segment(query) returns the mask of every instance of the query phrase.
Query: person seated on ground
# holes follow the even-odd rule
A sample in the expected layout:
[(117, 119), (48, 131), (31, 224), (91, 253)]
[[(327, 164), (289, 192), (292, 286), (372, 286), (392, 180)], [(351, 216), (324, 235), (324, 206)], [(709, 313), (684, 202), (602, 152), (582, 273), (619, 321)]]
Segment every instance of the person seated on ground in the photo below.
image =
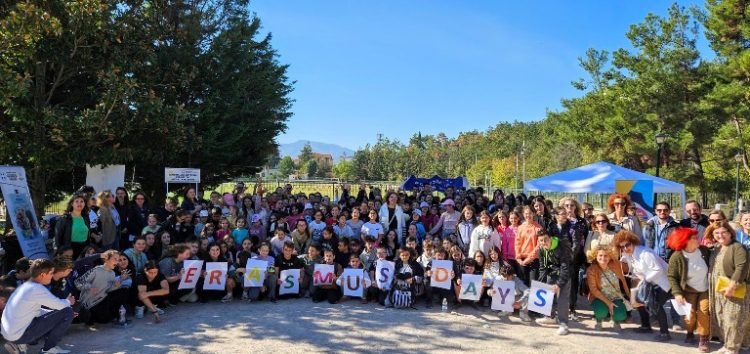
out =
[(460, 299), (462, 279), (462, 275), (467, 274), (472, 275), (477, 274), (476, 272), (479, 267), (475, 259), (468, 258), (463, 263), (463, 269), (457, 272), (454, 278), (453, 284), (453, 288), (456, 300), (456, 307), (461, 307), (465, 301), (469, 303), (469, 304), (473, 309), (478, 310), (478, 301), (465, 300)]
[[(434, 287), (428, 282), (425, 289), (426, 303), (427, 308), (431, 308), (434, 295), (438, 295), (438, 303), (441, 304), (444, 300), (448, 304), (454, 303), (454, 295), (452, 289), (446, 289), (438, 287)], [(433, 260), (446, 260), (448, 256), (448, 252), (443, 248), (439, 247), (434, 250), (434, 257), (429, 262), (425, 270), (424, 277), (431, 280), (432, 274), (432, 264)], [(450, 279), (455, 278), (455, 272), (451, 270)]]
[[(378, 262), (387, 261), (387, 251), (385, 247), (378, 247), (376, 251), (376, 255), (377, 259), (371, 263), (371, 265), (368, 271), (370, 275), (371, 282), (371, 286), (368, 290), (368, 300), (377, 301), (381, 306), (385, 306), (385, 300), (387, 296), (388, 292), (388, 288), (378, 286), (376, 279), (376, 271)], [(370, 238), (369, 235), (365, 237)]]
[(183, 266), (183, 261), (187, 259), (191, 256), (191, 252), (190, 247), (185, 244), (177, 244), (169, 246), (167, 255), (159, 263), (159, 269), (162, 275), (164, 275), (169, 285), (170, 290), (169, 295), (169, 301), (165, 304), (168, 306), (177, 304), (180, 298), (191, 293), (193, 289), (178, 289), (181, 278)]
[[(369, 275), (365, 275), (362, 279), (360, 299), (361, 304), (367, 304), (367, 289), (371, 286), (371, 281)], [(345, 269), (355, 269), (364, 270), (361, 262), (359, 258), (356, 254), (351, 254), (349, 262)], [(336, 283), (342, 290), (344, 286), (347, 286), (342, 282), (347, 281), (340, 276), (336, 281)], [(345, 301), (350, 298), (347, 296), (342, 296), (340, 301)]]
[(570, 244), (566, 238), (551, 237), (543, 228), (537, 235), (539, 267), (539, 281), (543, 282), (552, 286), (557, 304), (556, 309), (553, 305), (553, 314), (556, 313), (557, 321), (551, 317), (544, 317), (536, 320), (537, 324), (544, 325), (559, 324), (557, 335), (567, 335), (569, 332), (568, 326), (569, 314), (569, 293), (571, 290), (569, 265), (571, 261), (572, 251)]
[(168, 300), (169, 294), (169, 285), (164, 275), (160, 273), (159, 268), (155, 262), (149, 260), (144, 267), (144, 272), (135, 279), (135, 283), (138, 293), (138, 301), (135, 313), (136, 318), (143, 318), (144, 312), (146, 308), (154, 315), (154, 319), (157, 323), (161, 321), (161, 317), (165, 312), (157, 306), (162, 305)]
[(30, 280), (20, 285), (9, 297), (2, 314), (0, 332), (7, 342), (3, 345), (10, 354), (26, 353), (27, 345), (44, 339), (44, 345), (39, 353), (69, 353), (69, 351), (56, 346), (72, 322), (74, 314), (71, 306), (75, 304), (75, 298), (71, 295), (66, 299), (60, 299), (53, 295), (46, 287), (52, 279), (54, 272), (52, 261), (44, 259), (38, 259), (31, 262), (30, 269)]
[(335, 262), (343, 267), (349, 263), (350, 257), (352, 253), (350, 249), (350, 240), (346, 237), (341, 237), (338, 242), (337, 247), (335, 250)]
[[(424, 276), (424, 269), (416, 261), (413, 255), (413, 250), (407, 247), (403, 247), (398, 250), (398, 258), (395, 262), (394, 271), (394, 276), (395, 280), (394, 284), (401, 282), (403, 286), (407, 284), (412, 293), (412, 306), (414, 302), (415, 288), (418, 282), (421, 283)], [(393, 285), (392, 290), (396, 288)]]
[[(275, 261), (276, 274), (281, 274), (282, 271), (289, 270), (299, 270), (300, 273), (299, 278), (300, 285), (305, 276), (304, 265), (294, 253), (294, 245), (291, 241), (287, 241), (283, 246), (282, 256), (276, 258)], [(285, 294), (278, 298), (286, 298), (299, 297), (299, 294)], [(282, 285), (282, 279), (277, 279), (277, 285)], [(300, 291), (303, 289), (300, 286)]]
[(612, 320), (613, 330), (620, 331), (622, 322), (626, 320), (627, 316), (626, 302), (629, 303), (630, 290), (624, 275), (622, 263), (614, 259), (612, 246), (599, 244), (593, 247), (587, 254), (588, 262), (592, 264), (587, 268), (587, 284), (589, 288), (589, 293), (588, 297), (593, 309), (596, 322), (595, 329), (601, 330), (603, 320), (609, 316)]
[(0, 285), (0, 316), (1, 316), (11, 294), (15, 291), (15, 287), (5, 286), (1, 284)]
[(146, 263), (148, 260), (147, 256), (145, 252), (146, 248), (146, 241), (144, 237), (140, 236), (136, 237), (133, 243), (133, 247), (128, 249), (123, 252), (130, 260), (134, 267), (137, 272), (132, 276), (136, 277), (142, 273)]
[(48, 287), (51, 293), (61, 299), (66, 299), (71, 292), (65, 279), (72, 273), (74, 264), (71, 257), (65, 256), (57, 256), (52, 260), (54, 269), (53, 279), (51, 281)]
[[(519, 310), (519, 318), (525, 323), (530, 323), (531, 319), (528, 314), (528, 302), (530, 290), (519, 277), (514, 274), (514, 267), (506, 261), (501, 261), (501, 264), (498, 270), (498, 277), (506, 281), (513, 281), (515, 285), (514, 290), (514, 301), (513, 308)], [(494, 287), (490, 287), (487, 291), (487, 295), (491, 297), (496, 296), (496, 291)], [(497, 312), (498, 317), (510, 316), (511, 312), (501, 311)], [(491, 250), (489, 254), (494, 254)]]
[[(235, 281), (233, 278), (234, 272), (234, 268), (233, 264), (227, 261), (221, 253), (221, 248), (219, 244), (214, 243), (210, 245), (209, 244), (208, 255), (204, 260), (203, 267), (203, 271), (196, 285), (196, 291), (199, 297), (199, 301), (203, 303), (207, 302), (209, 300), (216, 300), (220, 299), (223, 302), (231, 302), (233, 299), (233, 290), (236, 285)], [(223, 262), (227, 263), (227, 276), (225, 289), (219, 290), (209, 290), (203, 289), (204, 282), (207, 281), (206, 264), (213, 262)]]
[(313, 277), (315, 265), (322, 263), (323, 259), (321, 255), (321, 246), (316, 243), (309, 245), (307, 254), (298, 257), (304, 266), (304, 273), (305, 275), (300, 282), (300, 294), (304, 297), (311, 297), (313, 292)]
[(274, 257), (270, 256), (271, 246), (268, 241), (262, 241), (258, 249), (258, 254), (250, 258), (253, 260), (260, 260), (265, 261), (269, 264), (265, 275), (266, 277), (262, 287), (249, 287), (245, 288), (247, 293), (248, 301), (256, 301), (260, 299), (261, 294), (265, 294), (271, 302), (276, 302), (277, 275), (275, 265), (275, 261)]
[(30, 269), (31, 261), (26, 257), (22, 257), (15, 262), (15, 269), (11, 270), (7, 275), (0, 277), (0, 284), (11, 287), (18, 287), (26, 281), (30, 279), (31, 275)]
[(323, 252), (323, 264), (330, 265), (334, 265), (334, 280), (332, 284), (319, 285), (314, 287), (312, 297), (312, 302), (317, 303), (326, 300), (331, 304), (338, 303), (342, 294), (336, 282), (343, 271), (341, 265), (335, 263), (335, 256), (333, 250), (324, 247)]
[(115, 250), (109, 250), (100, 254), (103, 264), (95, 267), (76, 279), (75, 284), (76, 288), (80, 291), (80, 303), (82, 308), (80, 321), (84, 321), (89, 325), (96, 323), (108, 323), (118, 316), (119, 307), (127, 303), (128, 289), (121, 289), (121, 282), (117, 280), (114, 270), (118, 265), (120, 253)]

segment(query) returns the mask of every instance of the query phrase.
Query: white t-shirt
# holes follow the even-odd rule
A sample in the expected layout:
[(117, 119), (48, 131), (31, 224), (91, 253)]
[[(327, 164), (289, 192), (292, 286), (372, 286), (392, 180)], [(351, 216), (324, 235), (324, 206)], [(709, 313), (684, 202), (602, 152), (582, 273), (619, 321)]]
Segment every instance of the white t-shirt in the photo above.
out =
[(314, 221), (310, 223), (309, 224), (309, 228), (310, 228), (313, 239), (317, 241), (318, 240), (322, 239), (322, 234), (323, 230), (327, 227), (327, 224), (323, 221), (318, 222)]
[(39, 317), (51, 311), (41, 307), (43, 306), (53, 310), (60, 310), (70, 306), (68, 299), (60, 299), (55, 296), (44, 286), (39, 283), (32, 281), (26, 281), (11, 294), (2, 315), (1, 326), (1, 333), (4, 338), (9, 341), (15, 341), (21, 338), (28, 327), (35, 317)]
[(377, 239), (379, 234), (384, 234), (384, 230), (382, 225), (379, 223), (374, 223), (368, 222), (363, 224), (361, 228), (361, 232), (375, 239)]
[(688, 271), (687, 276), (687, 285), (699, 292), (703, 292), (708, 290), (708, 267), (702, 257), (700, 251), (697, 250), (691, 253), (684, 251), (682, 253), (687, 260)]

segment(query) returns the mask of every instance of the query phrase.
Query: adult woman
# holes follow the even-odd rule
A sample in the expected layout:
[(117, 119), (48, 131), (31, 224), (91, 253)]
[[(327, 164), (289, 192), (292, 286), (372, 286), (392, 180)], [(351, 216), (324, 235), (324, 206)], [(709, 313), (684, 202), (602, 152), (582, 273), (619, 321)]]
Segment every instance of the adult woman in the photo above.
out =
[(98, 207), (99, 205), (98, 215), (102, 237), (101, 239), (102, 249), (105, 250), (116, 248), (115, 243), (117, 239), (117, 227), (113, 215), (113, 209), (111, 203), (113, 198), (111, 193), (108, 189), (98, 194)]
[(139, 235), (145, 226), (147, 226), (147, 220), (150, 212), (146, 202), (146, 196), (141, 190), (135, 193), (133, 201), (128, 210), (127, 217), (127, 228), (129, 232), (128, 238), (121, 240), (121, 244), (125, 243), (122, 248), (124, 249), (130, 246), (135, 239), (137, 235)]
[(623, 268), (620, 262), (613, 257), (614, 253), (611, 247), (598, 245), (587, 252), (587, 258), (592, 265), (587, 268), (587, 281), (590, 291), (588, 299), (591, 303), (596, 321), (595, 329), (602, 330), (602, 321), (609, 315), (612, 320), (612, 325), (614, 329), (619, 331), (621, 328), (620, 323), (626, 320), (627, 316), (627, 311), (625, 302), (630, 293), (629, 288), (623, 273)]
[(449, 235), (456, 232), (456, 228), (459, 222), (460, 214), (455, 209), (455, 202), (451, 199), (446, 199), (441, 205), (447, 210), (441, 214), (440, 217), (429, 232), (433, 236), (437, 234), (437, 232), (442, 230), (441, 234), (441, 238), (444, 238)]
[(484, 210), (479, 215), (480, 224), (473, 229), (471, 236), (470, 249), (468, 254), (476, 254), (477, 251), (482, 251), (484, 255), (488, 254), (490, 249), (494, 247), (500, 248), (501, 244), (500, 235), (492, 228), (490, 214)]
[[(717, 246), (716, 242), (711, 234), (705, 232), (701, 235), (699, 233), (700, 239), (700, 244), (706, 247), (710, 250)], [(714, 223), (723, 221), (727, 220), (726, 216), (722, 210), (713, 210), (708, 214), (708, 218), (709, 226)], [(737, 239), (739, 242), (742, 237), (741, 234), (743, 233), (742, 229), (744, 229), (741, 220), (744, 213), (740, 215), (740, 230), (737, 231)], [(749, 221), (748, 226), (750, 226), (750, 218), (747, 220)]]
[(186, 211), (192, 214), (201, 210), (201, 205), (198, 200), (196, 196), (196, 190), (192, 187), (188, 187), (183, 196), (184, 198), (181, 204), (181, 209)]
[(518, 274), (528, 287), (531, 281), (537, 279), (539, 265), (537, 248), (537, 234), (545, 229), (535, 219), (535, 215), (530, 206), (524, 206), (523, 211), (524, 219), (523, 224), (520, 225), (516, 234), (515, 245), (515, 249), (516, 259), (524, 272)]
[[(737, 233), (736, 239), (740, 244), (744, 246), (746, 250), (750, 251), (750, 213), (744, 211), (740, 216), (739, 221), (740, 229)], [(716, 215), (712, 212), (709, 216), (709, 221), (717, 219), (719, 215)], [(726, 221), (726, 218), (722, 219)]]
[(460, 217), (460, 221), (456, 229), (458, 238), (457, 239), (457, 245), (461, 248), (464, 253), (469, 254), (470, 245), (474, 228), (477, 226), (475, 215), (475, 209), (471, 206), (466, 206), (462, 209)]
[(74, 195), (68, 203), (65, 214), (61, 217), (56, 226), (57, 243), (58, 247), (63, 246), (70, 246), (73, 250), (73, 259), (77, 259), (88, 243), (90, 231), (89, 230), (89, 211), (87, 207), (87, 201), (84, 196), (78, 195)]
[(580, 205), (577, 200), (570, 197), (563, 197), (560, 201), (558, 206), (564, 208), (567, 213), (568, 222), (570, 223), (571, 233), (571, 237), (572, 257), (570, 265), (571, 280), (570, 305), (570, 318), (576, 321), (578, 320), (577, 311), (577, 303), (580, 284), (579, 274), (587, 262), (587, 257), (584, 251), (585, 242), (588, 235), (589, 226), (582, 216)]
[(683, 305), (687, 303), (691, 304), (691, 313), (685, 317), (686, 343), (694, 343), (695, 339), (694, 333), (697, 329), (699, 340), (699, 350), (705, 353), (709, 351), (708, 341), (710, 328), (708, 282), (709, 251), (705, 246), (700, 246), (698, 238), (698, 231), (694, 229), (681, 227), (674, 231), (667, 240), (667, 244), (674, 252), (669, 259), (668, 278), (675, 301)]
[(541, 225), (543, 229), (547, 230), (550, 224), (554, 222), (554, 221), (551, 215), (551, 211), (547, 208), (547, 204), (543, 196), (538, 196), (533, 198), (532, 206), (535, 214), (534, 216), (537, 223)]
[(615, 232), (610, 229), (610, 220), (606, 214), (602, 213), (599, 213), (594, 216), (594, 222), (593, 231), (590, 232), (585, 243), (584, 249), (587, 254), (589, 250), (596, 248), (599, 246), (612, 248), (614, 251), (613, 243)]
[(206, 302), (209, 300), (221, 299), (222, 302), (229, 302), (233, 300), (232, 292), (236, 284), (234, 278), (231, 276), (227, 276), (225, 289), (221, 290), (204, 290), (203, 286), (206, 276), (205, 268), (207, 263), (212, 262), (226, 262), (229, 270), (228, 273), (233, 273), (234, 268), (227, 262), (226, 258), (222, 256), (220, 244), (214, 243), (209, 246), (208, 256), (204, 259), (203, 270), (202, 274), (196, 286), (197, 292), (201, 302)]
[(296, 224), (295, 229), (291, 233), (292, 240), (294, 244), (295, 248), (296, 254), (299, 255), (307, 254), (307, 250), (311, 242), (312, 237), (306, 220), (302, 219), (299, 219)]
[[(632, 232), (627, 230), (622, 230), (615, 235), (614, 244), (619, 248), (622, 255), (622, 259), (628, 266), (633, 275), (640, 279), (638, 301), (648, 304), (648, 309), (641, 305), (637, 306), (641, 320), (641, 326), (635, 330), (641, 333), (651, 333), (650, 313), (656, 313), (661, 333), (655, 337), (656, 341), (667, 341), (671, 339), (668, 326), (667, 315), (663, 307), (669, 297), (670, 285), (667, 276), (667, 263), (650, 248), (640, 245), (640, 238)], [(631, 303), (636, 302), (631, 297)]]
[(108, 250), (101, 254), (103, 264), (93, 268), (75, 280), (75, 286), (81, 292), (79, 297), (82, 307), (87, 310), (86, 315), (86, 322), (90, 324), (97, 323), (107, 323), (115, 319), (118, 314), (119, 307), (126, 304), (127, 300), (128, 290), (121, 288), (121, 282), (128, 278), (128, 273), (121, 274), (118, 280), (115, 274), (114, 269), (118, 266), (120, 253), (115, 250)]
[(617, 232), (621, 229), (627, 230), (632, 232), (642, 239), (643, 235), (640, 221), (635, 217), (627, 215), (627, 209), (633, 205), (628, 195), (618, 193), (614, 193), (608, 199), (608, 207), (610, 214), (606, 216), (610, 219), (610, 224), (614, 225)]
[[(745, 336), (749, 336), (750, 328), (750, 294), (747, 290), (748, 277), (748, 254), (742, 245), (736, 241), (734, 231), (727, 221), (712, 223), (706, 230), (706, 234), (711, 234), (718, 244), (711, 255), (709, 263), (710, 289), (715, 289), (709, 291), (710, 311), (717, 328), (711, 333), (720, 337), (724, 344), (721, 353), (738, 353), (742, 345)], [(745, 291), (744, 298), (737, 297), (736, 291), (743, 288)]]
[(379, 212), (380, 222), (382, 225), (385, 232), (392, 230), (396, 231), (398, 238), (399, 244), (404, 244), (403, 237), (405, 230), (405, 222), (403, 209), (398, 203), (398, 195), (393, 191), (387, 193), (386, 198), (386, 202), (380, 207)]
[(149, 260), (144, 267), (142, 274), (135, 278), (135, 283), (137, 290), (138, 301), (135, 310), (135, 318), (142, 318), (146, 307), (154, 316), (154, 322), (161, 322), (161, 316), (165, 312), (157, 306), (163, 304), (168, 300), (169, 292), (169, 285), (164, 275), (159, 270), (159, 268), (155, 262)]

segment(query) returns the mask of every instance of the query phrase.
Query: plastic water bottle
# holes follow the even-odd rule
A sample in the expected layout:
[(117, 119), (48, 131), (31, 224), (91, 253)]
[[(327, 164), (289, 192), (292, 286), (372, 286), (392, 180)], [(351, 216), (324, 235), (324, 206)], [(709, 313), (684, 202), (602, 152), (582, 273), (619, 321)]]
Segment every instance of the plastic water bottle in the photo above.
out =
[(443, 298), (441, 309), (442, 312), (445, 313), (448, 311), (448, 303), (447, 298)]
[(126, 319), (125, 314), (126, 316), (126, 310), (123, 304), (119, 309), (119, 321), (118, 321), (121, 325), (126, 323)]

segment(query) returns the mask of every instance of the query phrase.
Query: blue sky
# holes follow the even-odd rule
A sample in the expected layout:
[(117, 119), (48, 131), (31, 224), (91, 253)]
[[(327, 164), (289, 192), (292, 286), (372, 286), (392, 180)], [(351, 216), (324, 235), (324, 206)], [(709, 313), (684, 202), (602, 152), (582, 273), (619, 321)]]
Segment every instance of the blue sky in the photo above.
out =
[[(543, 119), (546, 111), (560, 109), (560, 99), (580, 95), (569, 83), (584, 76), (576, 60), (590, 47), (609, 50), (630, 46), (624, 35), (631, 24), (641, 22), (647, 13), (664, 14), (672, 2), (659, 0), (641, 1), (436, 1), (416, 0), (350, 1), (254, 0), (250, 8), (261, 18), (264, 32), (271, 32), (282, 63), (290, 64), (289, 77), (297, 82), (292, 96), (294, 116), (288, 121), (288, 130), (276, 139), (281, 143), (306, 140), (334, 143), (353, 149), (376, 142), (377, 132), (404, 142), (418, 130), (427, 135), (442, 132), (452, 138), (462, 131), (485, 130), (501, 121), (526, 121)], [(682, 5), (703, 4), (697, 1), (680, 1)]]

